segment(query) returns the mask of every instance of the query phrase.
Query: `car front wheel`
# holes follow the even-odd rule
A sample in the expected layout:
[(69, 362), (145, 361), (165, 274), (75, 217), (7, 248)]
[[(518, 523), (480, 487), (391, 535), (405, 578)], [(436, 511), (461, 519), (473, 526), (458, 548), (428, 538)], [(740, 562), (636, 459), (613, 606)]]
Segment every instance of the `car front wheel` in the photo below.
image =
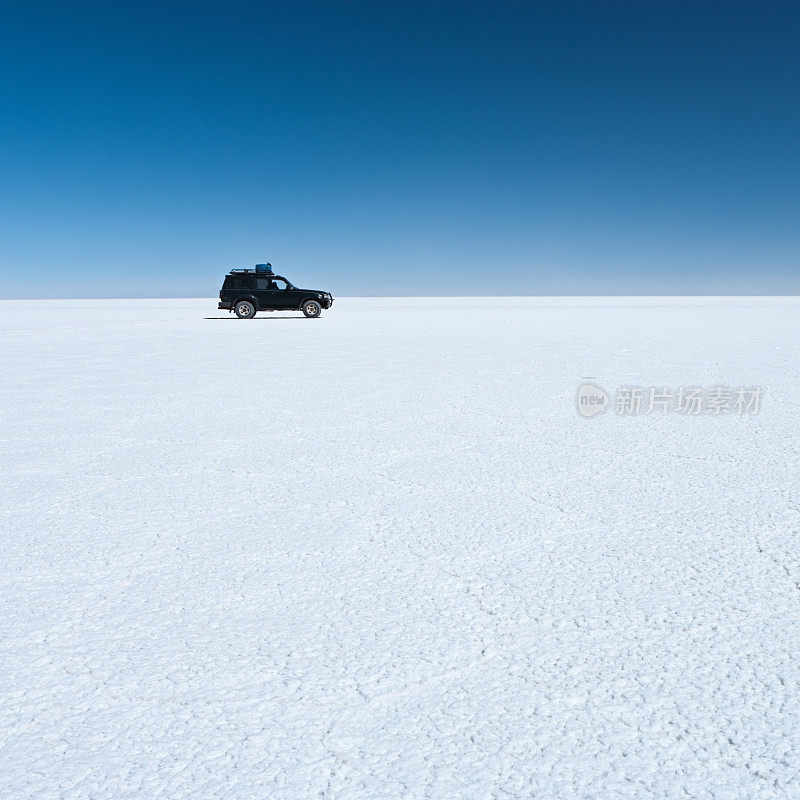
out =
[(311, 318), (319, 317), (321, 313), (321, 305), (317, 301), (309, 300), (304, 303), (302, 309), (305, 316)]
[(242, 301), (236, 304), (235, 311), (236, 315), (241, 319), (251, 318), (255, 316), (256, 310), (252, 302), (246, 301)]

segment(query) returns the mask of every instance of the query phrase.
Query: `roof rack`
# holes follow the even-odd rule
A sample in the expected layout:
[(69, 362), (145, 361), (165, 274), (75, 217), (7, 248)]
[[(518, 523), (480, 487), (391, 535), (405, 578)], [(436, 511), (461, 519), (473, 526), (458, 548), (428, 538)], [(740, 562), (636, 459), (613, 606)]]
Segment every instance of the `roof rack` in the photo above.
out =
[(248, 268), (241, 268), (231, 269), (230, 273), (242, 274), (243, 273), (255, 273), (269, 275), (274, 274), (270, 263), (265, 264), (256, 264), (254, 269)]

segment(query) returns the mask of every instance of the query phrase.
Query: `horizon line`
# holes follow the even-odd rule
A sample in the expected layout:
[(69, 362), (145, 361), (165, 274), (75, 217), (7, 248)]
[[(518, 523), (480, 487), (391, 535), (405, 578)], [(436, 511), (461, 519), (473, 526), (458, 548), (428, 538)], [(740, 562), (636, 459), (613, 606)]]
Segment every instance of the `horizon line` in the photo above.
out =
[[(478, 298), (550, 298), (554, 299), (565, 298), (712, 298), (800, 298), (800, 293), (779, 294), (769, 293), (718, 294), (676, 293), (578, 294), (541, 293), (543, 294), (432, 294), (428, 295), (392, 294), (375, 294), (363, 295), (353, 294), (335, 295), (334, 299), (388, 299), (421, 298), (457, 299)], [(44, 302), (72, 300), (90, 300), (95, 301), (118, 300), (173, 300), (178, 299), (212, 301), (218, 301), (218, 295), (205, 296), (189, 295), (147, 295), (99, 296), (95, 297), (84, 296), (42, 297), (33, 296), (1, 297), (0, 302), (21, 302), (33, 300)]]

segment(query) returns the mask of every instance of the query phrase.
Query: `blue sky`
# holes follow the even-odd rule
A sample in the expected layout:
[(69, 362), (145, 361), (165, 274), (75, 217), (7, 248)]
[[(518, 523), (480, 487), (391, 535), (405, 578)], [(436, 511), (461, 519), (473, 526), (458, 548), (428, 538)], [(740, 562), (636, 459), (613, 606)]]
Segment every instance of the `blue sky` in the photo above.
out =
[(675, 2), (441, 3), (387, 2), (200, 2), (28, 3), (5, 7), (0, 41), (0, 297), (212, 296), (228, 268), (267, 260), (298, 284), (326, 288), (337, 294), (800, 294), (800, 3)]

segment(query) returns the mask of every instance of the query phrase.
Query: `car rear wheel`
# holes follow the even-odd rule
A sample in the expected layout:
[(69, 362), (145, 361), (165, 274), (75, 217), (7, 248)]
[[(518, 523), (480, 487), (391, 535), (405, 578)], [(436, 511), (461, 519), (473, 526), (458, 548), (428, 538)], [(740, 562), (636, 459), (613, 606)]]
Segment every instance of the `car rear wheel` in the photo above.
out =
[(316, 301), (310, 300), (303, 303), (302, 309), (305, 316), (311, 318), (319, 317), (321, 313), (321, 305)]
[(235, 314), (241, 319), (251, 318), (255, 316), (256, 310), (252, 302), (246, 301), (239, 301), (235, 307)]

